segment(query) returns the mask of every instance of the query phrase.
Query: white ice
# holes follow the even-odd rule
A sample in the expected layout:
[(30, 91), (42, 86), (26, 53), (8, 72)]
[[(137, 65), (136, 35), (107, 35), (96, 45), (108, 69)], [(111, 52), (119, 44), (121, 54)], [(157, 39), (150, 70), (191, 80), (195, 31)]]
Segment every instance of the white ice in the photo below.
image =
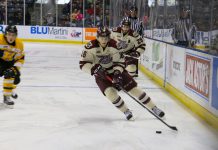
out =
[[(166, 115), (165, 121), (171, 125), (175, 125), (179, 131), (177, 132), (173, 131), (164, 125), (131, 99), (123, 93), (120, 93), (126, 103), (133, 112), (137, 120), (131, 122), (125, 120), (125, 116), (112, 105), (101, 93), (97, 87), (93, 77), (80, 71), (79, 66), (79, 58), (82, 49), (82, 45), (70, 45), (35, 43), (25, 43), (26, 57), (26, 62), (22, 71), (22, 82), (17, 89), (19, 96), (14, 109), (10, 109), (0, 108), (0, 150), (218, 150), (218, 133), (195, 115), (152, 81), (141, 74), (138, 80), (139, 86), (143, 88), (151, 97), (156, 104), (165, 111)], [(163, 132), (161, 134), (156, 134), (157, 129)]]

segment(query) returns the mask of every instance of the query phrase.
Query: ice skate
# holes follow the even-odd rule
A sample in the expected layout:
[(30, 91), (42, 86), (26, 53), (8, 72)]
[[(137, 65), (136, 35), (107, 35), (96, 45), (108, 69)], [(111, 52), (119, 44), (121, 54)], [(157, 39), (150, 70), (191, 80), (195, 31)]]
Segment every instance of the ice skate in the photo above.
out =
[(13, 109), (14, 103), (10, 98), (10, 96), (4, 96), (4, 101), (3, 101), (6, 107), (9, 108)]
[(18, 94), (14, 92), (13, 92), (11, 96), (13, 99), (17, 99), (18, 98)]
[(129, 109), (123, 113), (125, 114), (127, 120), (131, 120), (131, 121), (135, 120), (131, 111)]

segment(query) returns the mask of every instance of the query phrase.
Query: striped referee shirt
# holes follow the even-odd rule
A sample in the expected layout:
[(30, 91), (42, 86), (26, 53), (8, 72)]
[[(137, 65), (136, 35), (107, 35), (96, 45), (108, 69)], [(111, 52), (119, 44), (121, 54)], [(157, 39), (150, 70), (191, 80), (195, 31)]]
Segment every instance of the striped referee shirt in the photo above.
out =
[[(130, 17), (129, 15), (129, 17), (131, 21), (131, 29), (138, 33), (139, 35), (143, 37), (144, 35), (144, 29), (142, 21), (138, 20), (140, 19), (136, 17)], [(121, 22), (120, 26), (122, 26), (122, 21), (125, 19), (123, 18)]]
[(195, 39), (196, 33), (196, 27), (195, 25), (191, 25), (190, 22), (190, 20), (188, 19), (181, 19), (183, 18), (180, 19), (175, 23), (174, 28), (172, 34), (173, 40), (176, 41), (189, 41), (193, 39)]

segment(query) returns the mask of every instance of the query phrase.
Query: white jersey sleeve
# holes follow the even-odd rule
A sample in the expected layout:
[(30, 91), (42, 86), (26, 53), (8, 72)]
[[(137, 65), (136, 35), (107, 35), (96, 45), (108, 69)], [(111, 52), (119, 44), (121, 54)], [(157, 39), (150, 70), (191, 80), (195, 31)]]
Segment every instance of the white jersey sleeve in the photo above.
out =
[(94, 57), (92, 53), (92, 50), (88, 48), (91, 48), (92, 44), (91, 42), (90, 42), (86, 44), (84, 49), (81, 55), (80, 64), (80, 69), (85, 72), (91, 74), (91, 69), (93, 65), (94, 61)]
[(133, 35), (134, 41), (133, 39), (136, 51), (140, 53), (142, 55), (143, 54), (145, 50), (145, 45), (146, 47), (144, 40), (143, 39), (138, 33), (134, 32)]

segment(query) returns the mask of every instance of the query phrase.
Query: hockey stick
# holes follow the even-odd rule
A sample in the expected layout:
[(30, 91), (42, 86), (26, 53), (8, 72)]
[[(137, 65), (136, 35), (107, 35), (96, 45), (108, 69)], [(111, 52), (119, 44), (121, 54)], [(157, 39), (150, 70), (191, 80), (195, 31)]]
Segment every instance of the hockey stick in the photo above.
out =
[[(144, 108), (150, 113), (163, 123), (168, 127), (173, 130), (178, 131), (177, 127), (176, 126), (172, 126), (168, 124), (160, 118), (150, 110), (141, 103), (135, 98), (131, 95), (121, 86), (119, 86), (120, 89), (129, 96), (140, 105)], [(112, 77), (106, 76), (106, 80), (107, 78), (112, 84), (113, 82), (114, 81), (110, 78)]]

